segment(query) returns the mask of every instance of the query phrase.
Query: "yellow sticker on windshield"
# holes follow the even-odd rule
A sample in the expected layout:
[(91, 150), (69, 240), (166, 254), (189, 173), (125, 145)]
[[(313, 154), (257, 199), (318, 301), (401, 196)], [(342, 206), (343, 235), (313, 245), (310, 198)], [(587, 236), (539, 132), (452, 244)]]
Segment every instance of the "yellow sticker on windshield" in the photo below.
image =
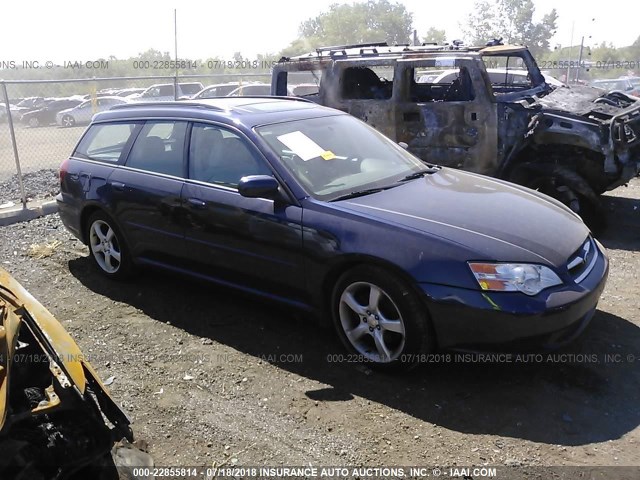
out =
[(325, 160), (331, 160), (336, 158), (336, 156), (333, 152), (329, 151), (324, 151), (321, 155), (321, 157)]

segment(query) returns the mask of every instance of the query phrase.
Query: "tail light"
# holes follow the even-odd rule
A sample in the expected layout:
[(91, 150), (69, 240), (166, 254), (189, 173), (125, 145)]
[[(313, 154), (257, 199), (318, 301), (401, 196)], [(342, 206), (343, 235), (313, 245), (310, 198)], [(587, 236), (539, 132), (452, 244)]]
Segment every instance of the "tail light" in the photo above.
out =
[(65, 177), (68, 172), (69, 160), (70, 159), (65, 159), (61, 164), (59, 168), (59, 175), (60, 185), (62, 186)]

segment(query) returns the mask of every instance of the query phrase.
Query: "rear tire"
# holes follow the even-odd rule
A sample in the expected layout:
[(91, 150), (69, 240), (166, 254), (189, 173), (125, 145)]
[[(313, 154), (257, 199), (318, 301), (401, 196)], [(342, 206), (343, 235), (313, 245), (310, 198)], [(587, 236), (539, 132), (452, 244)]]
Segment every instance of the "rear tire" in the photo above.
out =
[(62, 118), (62, 126), (65, 127), (73, 127), (75, 124), (76, 123), (74, 118), (70, 115), (64, 115)]
[(125, 242), (120, 230), (114, 221), (108, 215), (101, 211), (97, 211), (91, 215), (87, 223), (87, 229), (85, 233), (90, 252), (90, 256), (102, 274), (110, 278), (120, 280), (130, 277), (133, 271), (133, 266), (129, 250)]
[(362, 265), (349, 270), (340, 277), (333, 292), (331, 303), (334, 325), (341, 340), (348, 350), (353, 353), (358, 360), (379, 369), (410, 368), (420, 362), (421, 356), (432, 350), (435, 344), (430, 323), (426, 309), (415, 291), (400, 277), (379, 267)]

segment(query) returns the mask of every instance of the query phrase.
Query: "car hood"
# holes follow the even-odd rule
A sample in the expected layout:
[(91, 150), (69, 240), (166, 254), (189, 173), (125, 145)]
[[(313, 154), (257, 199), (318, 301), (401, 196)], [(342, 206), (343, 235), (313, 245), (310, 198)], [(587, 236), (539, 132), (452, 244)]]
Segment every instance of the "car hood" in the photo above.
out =
[[(620, 101), (603, 90), (598, 88), (585, 86), (572, 86), (568, 87), (557, 88), (547, 95), (536, 101), (546, 109), (562, 112), (567, 112), (590, 118), (592, 114), (597, 113), (600, 119), (603, 115), (610, 117), (619, 113), (622, 109), (638, 103), (639, 99), (625, 95), (626, 98), (623, 104), (616, 106), (605, 100), (614, 99), (614, 104)], [(605, 97), (602, 101), (594, 102), (601, 97)]]
[[(0, 267), (0, 431), (2, 431), (8, 414), (9, 398), (13, 363), (20, 344), (18, 340), (21, 329), (26, 328), (33, 334), (42, 352), (42, 358), (48, 358), (51, 374), (63, 388), (74, 388), (83, 395), (89, 382), (93, 385), (93, 393), (99, 396), (109, 403), (110, 420), (115, 424), (128, 423), (128, 419), (111, 398), (105, 387), (92, 367), (86, 360), (78, 346), (68, 333), (49, 311), (25, 290), (8, 272)], [(47, 405), (38, 405), (33, 414), (46, 413), (47, 408), (56, 409), (57, 402), (54, 397)]]
[(530, 189), (498, 180), (457, 170), (443, 168), (437, 172), (394, 188), (357, 198), (336, 202), (340, 207), (380, 221), (449, 240), (466, 247), (468, 254), (476, 257), (466, 259), (547, 263), (556, 266), (563, 265), (571, 254), (575, 252), (590, 232), (579, 217), (555, 200)]

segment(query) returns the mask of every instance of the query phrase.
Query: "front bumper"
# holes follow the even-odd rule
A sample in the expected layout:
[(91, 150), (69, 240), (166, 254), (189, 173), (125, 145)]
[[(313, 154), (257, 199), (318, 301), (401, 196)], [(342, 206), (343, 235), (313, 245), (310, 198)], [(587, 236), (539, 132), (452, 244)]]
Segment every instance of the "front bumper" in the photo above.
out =
[(496, 348), (526, 350), (532, 348), (552, 348), (571, 341), (584, 330), (592, 317), (606, 282), (609, 266), (607, 256), (601, 251), (594, 268), (579, 284), (565, 285), (559, 289), (549, 289), (531, 297), (518, 292), (498, 292), (474, 290), (431, 284), (421, 284), (427, 308), (430, 314), (439, 348), (451, 348), (492, 350)]

